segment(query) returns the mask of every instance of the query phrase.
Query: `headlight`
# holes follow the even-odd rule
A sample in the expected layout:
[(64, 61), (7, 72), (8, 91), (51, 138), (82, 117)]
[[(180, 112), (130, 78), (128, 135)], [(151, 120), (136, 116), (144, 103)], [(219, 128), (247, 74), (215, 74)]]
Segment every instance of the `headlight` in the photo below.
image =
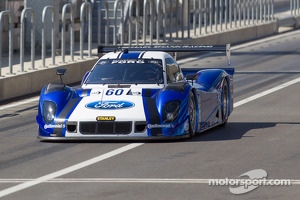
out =
[(180, 106), (180, 101), (178, 100), (174, 101), (171, 101), (166, 103), (163, 108), (163, 121), (166, 122), (171, 122), (175, 120), (178, 114), (178, 113)]
[(52, 123), (54, 119), (56, 111), (56, 106), (54, 102), (50, 101), (44, 101), (43, 104), (43, 115), (44, 121), (48, 123)]

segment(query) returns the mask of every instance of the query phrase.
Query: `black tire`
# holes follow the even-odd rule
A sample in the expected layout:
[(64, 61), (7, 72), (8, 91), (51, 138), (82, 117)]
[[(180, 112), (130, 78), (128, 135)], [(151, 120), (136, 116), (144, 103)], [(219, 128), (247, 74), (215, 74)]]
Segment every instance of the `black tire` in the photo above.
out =
[(189, 130), (190, 138), (194, 137), (196, 133), (196, 107), (195, 100), (193, 92), (191, 92), (190, 95), (188, 111), (189, 113)]
[(221, 110), (223, 124), (222, 122), (221, 126), (225, 126), (227, 123), (228, 119), (229, 103), (229, 89), (227, 80), (225, 79), (222, 87), (222, 91), (221, 106)]

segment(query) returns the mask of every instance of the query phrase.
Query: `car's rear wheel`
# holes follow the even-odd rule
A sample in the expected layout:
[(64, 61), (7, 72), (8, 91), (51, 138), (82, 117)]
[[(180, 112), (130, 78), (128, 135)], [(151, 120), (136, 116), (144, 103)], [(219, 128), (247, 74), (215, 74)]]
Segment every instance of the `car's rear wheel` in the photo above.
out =
[(224, 126), (226, 125), (228, 120), (229, 102), (229, 89), (227, 80), (225, 79), (223, 84), (222, 91), (222, 100), (221, 100), (222, 102), (221, 107), (222, 119), (223, 123), (220, 125)]
[(190, 93), (189, 106), (188, 110), (189, 114), (189, 131), (190, 137), (191, 137), (195, 136), (196, 132), (196, 107), (195, 100), (193, 92)]

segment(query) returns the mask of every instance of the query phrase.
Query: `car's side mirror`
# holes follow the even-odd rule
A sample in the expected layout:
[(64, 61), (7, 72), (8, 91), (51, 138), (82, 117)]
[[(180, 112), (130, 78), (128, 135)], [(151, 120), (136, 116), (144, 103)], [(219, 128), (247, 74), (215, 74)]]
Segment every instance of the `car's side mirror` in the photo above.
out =
[(61, 68), (57, 68), (56, 73), (56, 74), (60, 76), (61, 83), (63, 84), (62, 76), (65, 74), (66, 70), (67, 69)]
[(188, 74), (185, 76), (186, 80), (196, 80), (197, 78), (197, 74)]
[(192, 86), (194, 82), (196, 79), (197, 81), (198, 76), (197, 75), (199, 74), (187, 74), (185, 77), (186, 80), (191, 80), (192, 82)]
[(59, 75), (64, 75), (66, 71), (67, 70), (63, 68), (59, 68), (56, 70), (56, 74)]

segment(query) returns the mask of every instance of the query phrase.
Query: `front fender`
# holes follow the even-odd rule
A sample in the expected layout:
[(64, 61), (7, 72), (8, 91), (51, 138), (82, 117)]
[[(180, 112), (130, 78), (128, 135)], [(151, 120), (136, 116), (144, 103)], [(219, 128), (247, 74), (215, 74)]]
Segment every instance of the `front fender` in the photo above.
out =
[[(39, 126), (39, 129), (40, 135), (46, 136), (50, 136), (53, 132), (55, 128), (59, 126), (63, 129), (63, 123), (62, 119), (59, 119), (58, 117), (65, 107), (70, 100), (71, 99), (76, 98), (79, 96), (77, 94), (72, 88), (60, 83), (50, 83), (41, 90), (39, 102), (38, 107), (38, 115), (36, 116), (36, 120)], [(45, 115), (43, 107), (45, 101), (52, 102), (55, 106), (54, 120), (50, 123), (45, 121)], [(59, 120), (59, 125), (58, 123)]]

